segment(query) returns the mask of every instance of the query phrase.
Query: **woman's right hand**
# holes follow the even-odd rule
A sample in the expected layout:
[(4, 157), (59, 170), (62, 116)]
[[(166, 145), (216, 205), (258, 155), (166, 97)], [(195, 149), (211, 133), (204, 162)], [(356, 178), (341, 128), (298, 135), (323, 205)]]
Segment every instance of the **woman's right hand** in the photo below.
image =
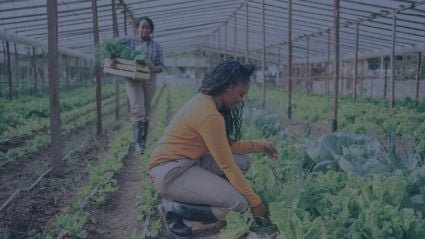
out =
[(110, 65), (111, 68), (116, 69), (116, 66), (118, 62), (115, 58), (111, 58)]
[(275, 160), (273, 159), (277, 159), (278, 155), (277, 149), (276, 149), (274, 145), (267, 141), (263, 141), (263, 149), (266, 154), (268, 154), (269, 158)]
[(259, 205), (252, 207), (251, 208), (252, 213), (254, 216), (255, 217), (260, 217), (265, 218), (267, 215), (268, 211), (266, 206), (262, 203), (259, 204)]

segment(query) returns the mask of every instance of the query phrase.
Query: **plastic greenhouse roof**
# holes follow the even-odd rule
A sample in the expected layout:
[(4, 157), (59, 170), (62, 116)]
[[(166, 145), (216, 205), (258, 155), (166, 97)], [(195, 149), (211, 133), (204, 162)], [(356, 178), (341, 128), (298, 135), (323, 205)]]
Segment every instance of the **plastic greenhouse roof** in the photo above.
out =
[[(246, 19), (248, 19), (249, 47), (250, 55), (254, 57), (260, 57), (262, 46), (262, 33), (261, 0), (248, 0), (123, 0), (134, 17), (147, 16), (151, 17), (155, 25), (154, 39), (161, 44), (165, 53), (189, 51), (199, 48), (223, 53), (225, 30), (227, 24), (227, 54), (234, 54), (234, 36), (236, 36), (238, 55), (244, 55), (246, 47)], [(406, 54), (425, 50), (425, 1), (403, 0), (340, 0), (340, 49), (343, 59), (353, 58), (355, 47), (355, 35), (356, 21), (359, 25), (359, 57), (371, 57), (389, 54), (391, 47), (393, 15), (397, 11), (396, 54)], [(294, 39), (293, 57), (295, 61), (304, 61), (306, 54), (306, 39), (309, 38), (310, 62), (325, 61), (328, 53), (328, 31), (333, 35), (333, 0), (293, 0), (292, 35)], [(0, 0), (0, 39), (26, 44), (38, 43), (47, 44), (47, 0)], [(59, 47), (91, 55), (94, 48), (91, 0), (58, 0)], [(265, 24), (267, 53), (269, 61), (277, 61), (279, 51), (284, 63), (287, 52), (288, 16), (288, 0), (265, 0)], [(100, 40), (112, 37), (112, 13), (111, 0), (98, 0), (97, 4)], [(123, 7), (120, 3), (117, 7), (117, 15), (120, 37), (124, 36), (124, 20)], [(133, 29), (128, 24), (128, 34), (132, 35)], [(235, 16), (237, 30), (235, 35)], [(248, 4), (248, 18), (246, 8)]]

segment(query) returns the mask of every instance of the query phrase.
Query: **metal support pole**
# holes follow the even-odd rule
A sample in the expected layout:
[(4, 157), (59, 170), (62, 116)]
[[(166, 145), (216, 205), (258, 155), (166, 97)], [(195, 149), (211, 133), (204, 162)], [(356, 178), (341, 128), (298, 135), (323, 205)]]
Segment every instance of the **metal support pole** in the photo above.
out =
[(282, 70), (281, 63), (281, 48), (279, 45), (278, 50), (278, 69), (277, 78), (278, 82), (281, 82), (281, 68)]
[(10, 55), (10, 48), (9, 41), (6, 41), (6, 51), (7, 63), (8, 81), (9, 90), (8, 94), (8, 98), (11, 99), (12, 99), (13, 95), (12, 76), (11, 62)]
[(417, 103), (419, 99), (420, 78), (421, 74), (422, 54), (421, 52), (418, 52), (417, 67), (416, 82), (416, 86), (415, 99)]
[[(119, 120), (120, 116), (120, 107), (119, 97), (120, 99), (119, 90), (119, 82), (116, 78), (116, 77), (112, 75), (111, 77), (114, 85), (115, 91), (115, 120)], [(119, 32), (117, 19), (116, 8), (115, 0), (112, 0), (111, 4), (112, 6), (112, 19), (113, 25), (112, 23), (113, 31), (113, 38), (118, 38), (119, 36)]]
[(339, 22), (340, 4), (340, 0), (334, 0), (334, 36), (335, 58), (335, 65), (334, 70), (335, 68), (334, 85), (334, 107), (332, 123), (332, 132), (338, 131), (337, 130), (338, 126), (337, 122), (338, 112), (338, 92), (339, 70), (339, 56), (340, 52), (339, 37)]
[(385, 64), (384, 77), (384, 99), (388, 98), (387, 97), (387, 86), (388, 70), (388, 60), (386, 56), (384, 58), (385, 63), (383, 64)]
[(340, 71), (341, 87), (340, 91), (341, 95), (344, 95), (344, 60), (342, 60), (340, 65), (341, 67)]
[(359, 44), (359, 25), (360, 25), (357, 21), (356, 25), (355, 40), (355, 50), (354, 69), (354, 77), (353, 90), (353, 94), (352, 99), (355, 103), (356, 102), (357, 94), (357, 88), (358, 70), (358, 62)]
[(237, 41), (237, 12), (235, 12), (234, 19), (234, 39), (233, 43), (234, 53), (233, 58), (234, 56), (234, 60), (237, 60), (237, 43), (236, 45)]
[[(101, 90), (101, 73), (100, 64), (99, 60), (95, 60), (96, 78), (96, 99), (97, 121), (97, 136), (102, 135), (102, 117)], [(99, 46), (99, 31), (98, 26), (97, 7), (96, 0), (92, 0), (93, 25), (94, 41), (95, 46)]]
[(62, 159), (62, 150), (63, 146), (62, 142), (61, 131), (60, 105), (59, 88), (59, 58), (58, 35), (58, 17), (57, 0), (50, 0), (47, 5), (48, 29), (48, 68), (49, 90), (49, 99), (50, 121), (51, 150), (51, 159), (53, 174), (58, 177), (63, 177), (64, 163)]
[[(19, 76), (19, 57), (17, 48), (17, 44), (15, 42), (14, 45), (14, 63), (15, 73), (15, 77), (16, 87), (15, 85), (16, 90), (15, 93), (17, 97), (19, 90), (18, 92), (19, 87), (16, 85), (18, 85), (20, 81)], [(20, 83), (21, 85), (22, 87), (22, 83)]]
[(37, 92), (38, 87), (37, 70), (37, 57), (35, 47), (34, 45), (32, 48), (32, 70), (34, 85), (34, 92)]
[(287, 39), (288, 45), (288, 106), (287, 110), (288, 114), (288, 119), (291, 120), (292, 118), (292, 52), (293, 48), (292, 35), (292, 0), (288, 0), (288, 41)]
[(403, 63), (402, 68), (403, 74), (406, 70), (406, 66), (407, 56), (406, 55), (402, 55), (402, 63)]
[(116, 5), (115, 0), (111, 0), (112, 17), (112, 23), (113, 37), (115, 38), (119, 37), (118, 25), (116, 11)]
[[(221, 48), (222, 38), (221, 33), (221, 29), (218, 29), (218, 46), (219, 50)], [(223, 59), (219, 59), (221, 60), (224, 60), (224, 48), (222, 49)]]
[(398, 12), (394, 11), (393, 18), (392, 38), (391, 57), (391, 107), (394, 107), (395, 105), (395, 70), (396, 66), (395, 51), (396, 33), (397, 13)]
[(373, 76), (374, 77), (370, 78), (371, 87), (370, 85), (370, 98), (373, 98), (374, 92), (374, 80), (376, 76), (376, 72), (374, 69)]
[(224, 33), (224, 60), (227, 60), (227, 22), (225, 22)]
[(385, 56), (381, 56), (380, 61), (380, 72), (379, 70), (380, 75), (379, 77), (380, 81), (383, 81), (385, 76), (384, 77), (384, 73), (383, 71), (385, 66), (384, 62), (385, 60)]
[(331, 35), (330, 30), (327, 31), (328, 35), (328, 39), (327, 54), (327, 76), (325, 82), (326, 92), (326, 94), (329, 98), (330, 92), (329, 79), (331, 76), (330, 66), (331, 62), (330, 60), (331, 42)]
[(68, 69), (69, 67), (68, 63), (69, 59), (68, 61), (68, 56), (64, 55), (63, 56), (64, 67), (65, 79), (65, 89), (67, 89), (67, 91), (70, 87), (70, 77), (69, 79), (70, 75)]
[(128, 28), (127, 17), (127, 13), (124, 9), (123, 13), (124, 15), (124, 35), (127, 36), (128, 34)]
[[(8, 71), (7, 68), (7, 60), (6, 49), (5, 42), (2, 42), (3, 56), (3, 60), (4, 64), (2, 65), (5, 67), (1, 69), (3, 73), (5, 78), (6, 78), (6, 72)], [(2, 97), (3, 96), (2, 83), (0, 83), (0, 97)], [(1, 76), (1, 72), (0, 74)]]
[(309, 60), (310, 54), (310, 37), (307, 37), (306, 40), (306, 69), (305, 74), (307, 85), (306, 83), (307, 89), (307, 93), (309, 96), (312, 86), (311, 88), (312, 83), (310, 81), (310, 64)]
[(249, 16), (248, 1), (246, 1), (246, 47), (245, 58), (245, 62), (248, 63), (249, 61)]
[[(82, 64), (81, 65), (82, 59), (77, 57), (75, 59), (75, 65), (77, 70), (76, 75), (77, 75), (76, 77), (76, 81), (77, 81), (82, 78), (81, 70), (83, 67), (81, 66)], [(72, 89), (75, 89), (76, 85), (75, 87), (75, 81), (72, 85)]]
[(265, 100), (266, 88), (265, 69), (266, 65), (265, 67), (266, 44), (265, 21), (265, 0), (262, 0), (261, 3), (261, 9), (262, 27), (262, 79), (263, 83), (262, 96), (262, 106), (264, 109), (265, 105)]
[(366, 77), (367, 73), (367, 69), (366, 58), (364, 58), (363, 57), (361, 66), (362, 72), (360, 79), (360, 95), (362, 98), (363, 94), (363, 82)]

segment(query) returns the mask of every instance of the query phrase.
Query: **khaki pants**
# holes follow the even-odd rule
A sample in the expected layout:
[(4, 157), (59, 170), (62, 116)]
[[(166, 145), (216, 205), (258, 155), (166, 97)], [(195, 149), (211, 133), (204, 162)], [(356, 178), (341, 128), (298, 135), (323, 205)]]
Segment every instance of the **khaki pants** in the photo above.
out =
[[(229, 211), (243, 212), (249, 208), (247, 200), (224, 178), (224, 174), (215, 162), (212, 156), (208, 155), (201, 158), (200, 160), (184, 159), (170, 161), (157, 166), (151, 169), (150, 173), (156, 188), (162, 197), (185, 203), (198, 204), (205, 204), (210, 205), (214, 214), (218, 220), (223, 220)], [(250, 158), (246, 155), (234, 155), (234, 160), (244, 173), (250, 168)]]
[(156, 88), (156, 74), (151, 74), (151, 78), (148, 80), (133, 80), (128, 78), (126, 81), (126, 89), (130, 104), (130, 119), (132, 123), (135, 123), (141, 121), (145, 122), (150, 120), (151, 116), (151, 102), (155, 92)]

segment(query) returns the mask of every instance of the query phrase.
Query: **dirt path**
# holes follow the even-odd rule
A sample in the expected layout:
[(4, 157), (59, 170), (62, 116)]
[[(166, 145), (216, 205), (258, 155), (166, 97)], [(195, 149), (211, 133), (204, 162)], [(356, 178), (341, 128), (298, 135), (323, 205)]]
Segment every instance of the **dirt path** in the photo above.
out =
[[(87, 224), (88, 238), (116, 239), (135, 238), (140, 238), (140, 235), (143, 235), (143, 223), (138, 221), (137, 214), (138, 195), (143, 191), (143, 176), (140, 168), (143, 161), (139, 157), (131, 155), (125, 159), (123, 168), (117, 179), (119, 187), (118, 191), (110, 195), (105, 203), (101, 204), (96, 208), (92, 208), (92, 214), (93, 222)], [(193, 233), (192, 239), (219, 239), (220, 224), (217, 223), (205, 225), (200, 223), (190, 222), (186, 223), (191, 226)], [(175, 239), (175, 237), (167, 233), (164, 228), (157, 238), (164, 239)], [(168, 107), (167, 122), (169, 122), (175, 112), (171, 111), (170, 102), (168, 102)], [(158, 218), (159, 214), (155, 211), (151, 218), (153, 220)], [(147, 138), (149, 139), (150, 131)]]
[[(89, 125), (64, 137), (64, 145), (66, 150), (71, 149), (75, 150), (69, 156), (65, 162), (65, 170), (62, 178), (56, 178), (49, 174), (44, 177), (31, 191), (21, 191), (18, 197), (9, 204), (7, 208), (0, 212), (0, 238), (43, 238), (44, 233), (48, 233), (54, 223), (55, 217), (62, 209), (76, 200), (76, 192), (80, 185), (89, 178), (88, 165), (96, 165), (99, 159), (95, 156), (99, 153), (107, 150), (109, 146), (109, 134), (118, 128), (119, 123), (111, 123), (107, 120), (109, 127), (104, 136), (100, 138), (93, 138), (95, 130), (94, 125)], [(49, 163), (49, 157), (50, 149), (48, 146), (45, 150), (32, 154), (16, 163), (8, 164), (0, 173), (0, 195), (1, 203), (5, 202), (16, 189), (28, 187), (47, 167)]]
[(137, 219), (137, 195), (142, 191), (143, 177), (140, 168), (142, 160), (137, 156), (131, 155), (125, 158), (123, 167), (118, 177), (119, 190), (112, 194), (108, 198), (106, 202), (100, 205), (101, 209), (93, 209), (97, 211), (92, 214), (95, 223), (88, 224), (87, 226), (89, 234), (88, 238), (116, 239), (119, 238), (131, 238), (132, 235), (141, 235), (143, 226)]

